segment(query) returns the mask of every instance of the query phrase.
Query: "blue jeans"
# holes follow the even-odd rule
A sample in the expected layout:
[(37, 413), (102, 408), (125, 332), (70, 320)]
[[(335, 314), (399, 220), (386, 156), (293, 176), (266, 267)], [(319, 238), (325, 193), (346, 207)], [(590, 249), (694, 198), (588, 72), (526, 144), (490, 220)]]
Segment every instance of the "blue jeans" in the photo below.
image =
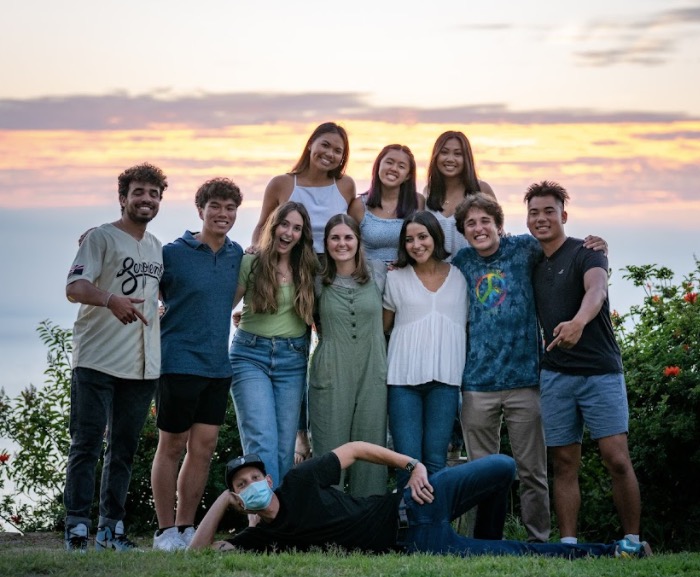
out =
[[(478, 555), (537, 555), (572, 558), (589, 556), (614, 556), (615, 545), (593, 544), (532, 543), (502, 540), (509, 490), (516, 473), (515, 461), (506, 455), (489, 455), (478, 460), (447, 468), (431, 476), (429, 480), (434, 490), (434, 502), (422, 505), (412, 501), (410, 488), (404, 489), (403, 500), (405, 504), (408, 527), (397, 541), (407, 552), (465, 556)], [(478, 504), (478, 509), (474, 539), (457, 534), (450, 522)]]
[[(395, 451), (420, 460), (425, 466), (430, 474), (438, 472), (445, 467), (448, 447), (451, 438), (455, 417), (458, 411), (460, 388), (434, 381), (420, 385), (404, 386), (388, 385), (388, 402), (389, 424)], [(403, 488), (408, 481), (409, 475), (400, 469), (397, 473), (397, 487)]]
[(102, 471), (98, 526), (113, 526), (125, 516), (125, 505), (131, 474), (133, 459), (137, 449), (139, 437), (152, 401), (158, 379), (140, 380), (122, 379), (92, 369), (77, 367), (72, 372), (71, 389), (70, 428), (71, 442), (68, 459), (64, 495), (67, 528), (83, 522), (90, 528), (90, 512), (95, 490), (95, 470), (106, 438), (106, 446)]
[(293, 465), (295, 440), (303, 394), (305, 389), (309, 342), (307, 335), (295, 338), (266, 338), (238, 329), (234, 335), (230, 351), (230, 359), (233, 371), (231, 394), (235, 407), (241, 441), (244, 453), (257, 453), (265, 464), (276, 488), (286, 473)]

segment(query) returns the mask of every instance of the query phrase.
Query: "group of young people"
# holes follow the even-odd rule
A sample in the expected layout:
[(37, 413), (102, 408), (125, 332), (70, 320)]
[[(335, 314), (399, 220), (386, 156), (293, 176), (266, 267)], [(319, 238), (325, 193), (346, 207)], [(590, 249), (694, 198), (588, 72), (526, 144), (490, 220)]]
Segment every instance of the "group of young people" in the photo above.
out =
[[(564, 545), (542, 544), (541, 554), (571, 555), (646, 552), (639, 540), (639, 493), (627, 449), (627, 407), (621, 366), (608, 315), (606, 243), (595, 236), (579, 242), (564, 235), (566, 190), (545, 180), (527, 191), (529, 236), (504, 236), (503, 213), (490, 186), (478, 179), (469, 142), (462, 132), (448, 131), (435, 141), (423, 195), (417, 191), (415, 158), (406, 146), (387, 145), (375, 160), (369, 191), (356, 197), (355, 182), (344, 173), (349, 153), (348, 134), (335, 123), (323, 123), (311, 134), (295, 167), (269, 182), (250, 247), (245, 252), (227, 237), (243, 197), (235, 183), (221, 177), (204, 183), (194, 197), (203, 228), (163, 247), (145, 228), (156, 213), (168, 180), (152, 165), (135, 166), (119, 175), (120, 220), (92, 230), (83, 240), (68, 277), (67, 297), (82, 304), (76, 324), (71, 403), (71, 441), (66, 486), (66, 548), (82, 550), (87, 546), (95, 472), (106, 426), (107, 438), (95, 547), (130, 549), (122, 521), (131, 463), (150, 401), (155, 393), (159, 442), (151, 474), (158, 525), (153, 548), (171, 550), (209, 545), (222, 514), (230, 505), (250, 515), (251, 525), (233, 545), (260, 550), (261, 544), (305, 547), (332, 543), (365, 550), (425, 550), (465, 554), (537, 552), (538, 544), (510, 546), (466, 544), (453, 535), (443, 534), (437, 547), (434, 528), (422, 537), (409, 527), (439, 525), (478, 504), (476, 539), (502, 539), (506, 495), (516, 468), (509, 458), (497, 457), (502, 419), (506, 420), (521, 487), (522, 516), (530, 541), (548, 541), (550, 525), (545, 446), (553, 448), (555, 506)], [(615, 499), (626, 539), (600, 550), (576, 545), (576, 519), (580, 498), (576, 481), (584, 421), (599, 443), (604, 462), (612, 474)], [(340, 505), (315, 512), (316, 528), (307, 533), (286, 510), (283, 533), (276, 532), (281, 497), (300, 470), (314, 478), (326, 500), (360, 499), (370, 509), (384, 511), (376, 522), (383, 546), (369, 547), (327, 532)], [(226, 478), (228, 487), (195, 533), (194, 524), (230, 390), (245, 455)], [(461, 401), (461, 427), (470, 461), (441, 484), (450, 438)], [(388, 466), (397, 467), (397, 497), (386, 498)], [(242, 300), (244, 306), (229, 348), (230, 311)], [(294, 463), (307, 456), (306, 422), (315, 458), (292, 469)], [(309, 363), (311, 326), (320, 339)], [(387, 450), (387, 415), (394, 451)], [(419, 520), (437, 502), (440, 512)], [(156, 307), (159, 294), (165, 308), (161, 318)], [(357, 524), (364, 514), (343, 521)]]

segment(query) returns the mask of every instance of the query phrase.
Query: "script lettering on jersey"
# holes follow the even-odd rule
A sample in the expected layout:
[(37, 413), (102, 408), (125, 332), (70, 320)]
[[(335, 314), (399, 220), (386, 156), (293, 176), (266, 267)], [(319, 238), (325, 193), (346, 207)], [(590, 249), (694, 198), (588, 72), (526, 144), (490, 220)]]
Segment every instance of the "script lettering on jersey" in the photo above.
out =
[(159, 282), (163, 273), (163, 264), (159, 262), (136, 262), (132, 257), (128, 257), (123, 260), (122, 270), (117, 273), (116, 278), (125, 277), (122, 283), (122, 292), (126, 297), (132, 294), (138, 289), (138, 280), (141, 278), (144, 284), (148, 277), (152, 278)]

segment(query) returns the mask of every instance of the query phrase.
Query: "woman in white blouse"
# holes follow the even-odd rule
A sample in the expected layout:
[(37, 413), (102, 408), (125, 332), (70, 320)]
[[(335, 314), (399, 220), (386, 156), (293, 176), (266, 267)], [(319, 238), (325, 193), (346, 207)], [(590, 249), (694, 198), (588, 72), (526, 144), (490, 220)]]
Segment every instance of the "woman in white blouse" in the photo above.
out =
[[(388, 351), (388, 398), (389, 426), (396, 452), (414, 457), (423, 463), (432, 475), (446, 465), (447, 450), (458, 405), (466, 352), (467, 285), (460, 271), (444, 261), (449, 254), (444, 247), (444, 233), (435, 216), (427, 211), (419, 211), (405, 220), (400, 235), (397, 268), (388, 273), (384, 295), (384, 329), (391, 332)], [(398, 471), (397, 486), (402, 488), (408, 480), (408, 472)]]

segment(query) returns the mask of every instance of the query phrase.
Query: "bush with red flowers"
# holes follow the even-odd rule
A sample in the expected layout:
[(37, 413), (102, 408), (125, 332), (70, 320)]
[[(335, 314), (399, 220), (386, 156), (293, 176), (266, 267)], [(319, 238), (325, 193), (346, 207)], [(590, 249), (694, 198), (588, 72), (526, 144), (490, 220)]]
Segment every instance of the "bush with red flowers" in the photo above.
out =
[[(669, 268), (652, 265), (626, 267), (624, 277), (645, 290), (644, 304), (632, 307), (627, 315), (613, 315), (613, 322), (622, 353), (630, 410), (630, 427), (629, 444), (642, 495), (642, 533), (656, 548), (697, 550), (700, 546), (700, 493), (697, 488), (700, 477), (700, 303), (697, 299), (697, 290), (700, 286), (700, 261), (695, 259), (696, 270), (679, 283), (673, 282), (674, 274)], [(595, 529), (596, 539), (600, 539), (608, 521), (607, 537), (620, 533), (619, 522), (611, 503), (608, 485), (597, 500), (597, 492), (582, 483), (582, 515)], [(600, 488), (601, 483), (597, 476), (605, 473), (599, 466), (583, 462), (591, 468), (588, 472), (582, 469), (582, 475)], [(592, 445), (583, 452), (596, 451)]]

